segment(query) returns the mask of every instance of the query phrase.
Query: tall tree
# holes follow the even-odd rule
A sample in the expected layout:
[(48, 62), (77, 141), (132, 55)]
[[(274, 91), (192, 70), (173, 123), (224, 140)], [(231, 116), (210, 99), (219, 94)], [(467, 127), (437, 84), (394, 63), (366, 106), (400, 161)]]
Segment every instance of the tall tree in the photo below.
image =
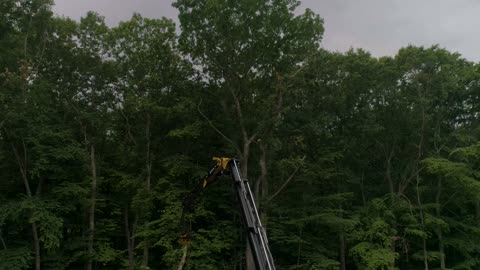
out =
[[(2, 137), (14, 155), (18, 172), (24, 187), (24, 191), (28, 199), (32, 200), (36, 194), (33, 190), (30, 163), (38, 164), (38, 160), (33, 160), (28, 156), (31, 146), (25, 141), (32, 138), (28, 130), (29, 114), (33, 113), (29, 109), (36, 103), (33, 90), (36, 85), (36, 79), (38, 72), (38, 66), (42, 61), (45, 44), (45, 34), (47, 30), (47, 23), (52, 14), (50, 10), (52, 2), (43, 0), (31, 1), (8, 1), (1, 2), (0, 21), (0, 52), (2, 56), (0, 63), (0, 82), (4, 91), (0, 98), (0, 110), (2, 114), (0, 121), (0, 126)], [(31, 228), (35, 258), (35, 269), (41, 269), (41, 238), (46, 236), (40, 236), (38, 218), (39, 213), (33, 208), (26, 207), (16, 209), (26, 211)]]
[[(157, 20), (147, 19), (135, 14), (130, 21), (122, 23), (112, 31), (111, 38), (112, 55), (118, 64), (119, 74), (117, 85), (117, 92), (121, 97), (122, 101), (117, 111), (121, 124), (119, 132), (124, 136), (126, 154), (130, 155), (127, 160), (132, 168), (131, 174), (142, 182), (131, 204), (125, 210), (125, 219), (127, 231), (129, 262), (131, 268), (134, 264), (134, 251), (136, 244), (136, 234), (139, 222), (146, 224), (151, 220), (152, 199), (155, 195), (151, 194), (160, 170), (154, 168), (154, 164), (158, 165), (162, 161), (154, 159), (162, 157), (167, 159), (170, 149), (165, 143), (168, 136), (176, 133), (181, 136), (182, 128), (193, 133), (198, 132), (198, 124), (194, 120), (185, 127), (180, 126), (184, 124), (181, 118), (184, 109), (188, 109), (189, 105), (181, 95), (187, 85), (187, 79), (191, 73), (187, 63), (180, 58), (177, 49), (177, 40), (174, 23), (168, 19)], [(153, 243), (146, 237), (142, 242), (143, 250), (142, 266), (147, 267), (149, 262), (149, 248)], [(133, 214), (132, 225), (127, 225), (130, 219), (128, 215), (131, 210)]]
[[(294, 11), (299, 4), (297, 0), (259, 1), (189, 1), (179, 0), (173, 4), (178, 8), (181, 27), (180, 43), (182, 49), (192, 60), (208, 83), (212, 92), (204, 101), (209, 108), (222, 107), (222, 114), (204, 116), (221, 138), (227, 142), (231, 150), (242, 159), (242, 175), (253, 178), (248, 169), (251, 163), (250, 156), (252, 145), (257, 142), (263, 152), (271, 148), (266, 145), (269, 141), (276, 124), (281, 120), (284, 109), (284, 94), (290, 89), (289, 80), (301, 67), (306, 58), (316, 53), (323, 33), (323, 22), (320, 17), (309, 10), (300, 15), (295, 15)], [(265, 159), (268, 155), (264, 153), (260, 162), (260, 173), (256, 187), (267, 189), (268, 174)], [(256, 194), (262, 194), (266, 198), (269, 192), (256, 190)], [(251, 260), (247, 259), (249, 265)]]

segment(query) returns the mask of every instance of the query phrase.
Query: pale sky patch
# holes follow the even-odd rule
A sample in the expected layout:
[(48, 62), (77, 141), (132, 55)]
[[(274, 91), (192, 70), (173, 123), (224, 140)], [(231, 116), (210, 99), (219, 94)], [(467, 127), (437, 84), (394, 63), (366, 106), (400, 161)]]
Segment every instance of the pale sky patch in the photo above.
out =
[[(400, 48), (410, 44), (420, 46), (429, 46), (437, 44), (453, 52), (459, 52), (466, 58), (473, 61), (480, 61), (480, 36), (477, 31), (480, 27), (480, 1), (474, 0), (303, 0), (300, 9), (310, 8), (325, 19), (325, 34), (322, 43), (325, 48), (334, 51), (345, 51), (351, 48), (362, 48), (370, 52), (375, 56), (394, 55)], [(55, 0), (56, 4), (54, 10), (57, 14), (70, 17), (77, 20), (89, 10), (93, 10), (104, 16), (108, 25), (114, 26), (120, 21), (128, 20), (135, 11), (145, 17), (154, 18), (168, 17), (178, 22), (176, 9), (171, 6), (172, 0)]]

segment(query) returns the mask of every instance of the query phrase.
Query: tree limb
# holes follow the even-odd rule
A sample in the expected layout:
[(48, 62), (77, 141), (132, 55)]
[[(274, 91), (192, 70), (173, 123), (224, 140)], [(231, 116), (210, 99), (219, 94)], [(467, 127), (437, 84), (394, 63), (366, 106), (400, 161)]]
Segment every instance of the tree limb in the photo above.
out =
[[(289, 183), (294, 177), (297, 173), (301, 167), (302, 166), (298, 166), (294, 171), (289, 177), (275, 193), (267, 199), (267, 202), (269, 202), (275, 198)], [(302, 159), (303, 159), (306, 157), (304, 156)]]
[[(251, 143), (248, 136), (244, 123), (244, 120), (241, 106), (240, 101), (237, 96), (233, 90), (233, 87), (229, 87), (229, 89), (231, 93), (234, 100), (236, 111), (239, 119), (240, 127), (241, 128), (244, 140), (244, 142), (248, 144)], [(252, 136), (256, 136), (255, 134)], [(254, 137), (252, 140), (253, 141)]]
[(185, 266), (187, 257), (188, 250), (188, 246), (185, 245), (183, 248), (183, 254), (180, 262), (178, 266), (177, 270), (183, 270), (184, 266)]
[(227, 141), (235, 148), (238, 153), (242, 153), (241, 152), (237, 145), (229, 138), (219, 130), (205, 114), (200, 110), (200, 106), (202, 102), (202, 100), (201, 100), (197, 107), (197, 109), (200, 114), (209, 124), (219, 135)]
[(2, 236), (2, 232), (0, 228), (0, 241), (2, 244), (4, 250), (7, 250), (7, 247), (5, 242)]
[(10, 143), (10, 145), (15, 156), (22, 178), (23, 181), (25, 186), (26, 192), (29, 198), (33, 197), (32, 196), (32, 195), (28, 179), (27, 177), (26, 166), (25, 164), (22, 164), (22, 161), (17, 149), (16, 148), (13, 143)]
[(136, 147), (137, 143), (135, 139), (131, 133), (131, 125), (130, 125), (128, 117), (125, 114), (122, 109), (119, 109), (120, 113), (123, 117), (125, 120), (127, 130), (127, 134), (129, 138)]

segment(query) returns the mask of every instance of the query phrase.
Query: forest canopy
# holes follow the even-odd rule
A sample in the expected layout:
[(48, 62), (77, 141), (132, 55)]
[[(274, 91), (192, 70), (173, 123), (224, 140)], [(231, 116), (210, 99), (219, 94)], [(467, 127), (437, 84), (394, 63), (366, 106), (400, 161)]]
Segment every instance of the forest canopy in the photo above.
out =
[[(213, 156), (239, 157), (242, 171), (251, 184), (277, 269), (353, 269), (364, 270), (391, 269), (480, 269), (480, 128), (480, 65), (440, 47), (405, 46), (393, 56), (376, 58), (362, 48), (336, 53), (321, 48), (324, 26), (321, 14), (299, 9), (299, 0), (177, 0), (174, 4), (179, 13), (179, 26), (169, 19), (150, 19), (134, 13), (131, 19), (109, 28), (101, 14), (90, 12), (78, 21), (53, 15), (51, 0), (0, 0), (0, 270), (23, 269), (176, 269), (183, 252), (178, 242), (183, 199), (212, 165)], [(245, 269), (245, 236), (231, 179), (222, 178), (200, 198), (196, 211), (191, 215), (192, 237), (185, 269)]]

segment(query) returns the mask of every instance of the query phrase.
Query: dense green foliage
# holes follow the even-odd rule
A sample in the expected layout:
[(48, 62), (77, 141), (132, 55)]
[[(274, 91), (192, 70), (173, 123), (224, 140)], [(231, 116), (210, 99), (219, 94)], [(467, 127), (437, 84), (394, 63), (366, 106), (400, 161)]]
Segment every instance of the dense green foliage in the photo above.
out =
[[(324, 28), (322, 19), (311, 11), (299, 12), (297, 0), (263, 0), (235, 1), (179, 0), (174, 4), (179, 10), (180, 29), (169, 19), (146, 19), (138, 14), (110, 29), (99, 14), (89, 13), (79, 22), (52, 16), (50, 0), (1, 0), (0, 9), (0, 269), (176, 269), (183, 253), (178, 241), (182, 198), (210, 168), (212, 156), (235, 156), (242, 159), (242, 172), (247, 175), (254, 190), (278, 269), (480, 269), (480, 135), (479, 130), (480, 66), (437, 46), (427, 48), (410, 46), (401, 49), (394, 57), (375, 58), (361, 49), (338, 54), (320, 48)], [(204, 194), (192, 219), (193, 241), (188, 251), (186, 269), (243, 269), (245, 241), (231, 180), (224, 178)]]

